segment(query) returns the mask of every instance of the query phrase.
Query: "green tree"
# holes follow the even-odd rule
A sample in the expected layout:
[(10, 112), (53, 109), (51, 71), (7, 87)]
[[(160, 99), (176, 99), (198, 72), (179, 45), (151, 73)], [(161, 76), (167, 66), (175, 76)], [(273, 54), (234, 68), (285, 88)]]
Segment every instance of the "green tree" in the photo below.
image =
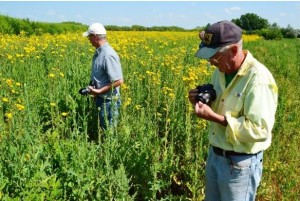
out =
[(296, 30), (294, 29), (289, 25), (288, 24), (287, 28), (283, 28), (281, 29), (281, 33), (282, 33), (284, 38), (297, 38), (297, 34), (298, 35)]
[(244, 15), (243, 15), (238, 19), (233, 19), (232, 22), (233, 22), (239, 26), (244, 30), (249, 31), (262, 30), (260, 29), (268, 28), (269, 24), (268, 20), (264, 19), (253, 13), (248, 13)]
[(132, 30), (137, 31), (147, 31), (147, 27), (146, 27), (139, 25), (132, 25)]

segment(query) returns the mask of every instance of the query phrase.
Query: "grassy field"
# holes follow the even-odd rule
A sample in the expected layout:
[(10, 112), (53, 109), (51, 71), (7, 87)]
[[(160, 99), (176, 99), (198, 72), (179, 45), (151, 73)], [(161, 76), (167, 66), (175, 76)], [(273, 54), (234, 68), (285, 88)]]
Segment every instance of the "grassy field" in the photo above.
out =
[[(77, 90), (88, 85), (92, 58), (94, 50), (86, 38), (81, 37), (81, 33), (51, 36), (47, 35), (26, 37), (20, 36), (1, 35), (0, 42), (0, 200), (166, 200), (202, 200), (204, 196), (204, 169), (208, 146), (207, 133), (207, 122), (196, 118), (187, 97), (188, 89), (209, 81), (213, 68), (208, 68), (205, 61), (194, 57), (199, 42), (196, 32), (108, 32), (109, 42), (117, 51), (121, 58), (125, 83), (121, 88), (122, 98), (122, 106), (118, 130), (108, 131), (104, 143), (99, 142), (103, 133), (97, 129), (97, 112), (91, 97), (80, 96)], [(300, 138), (298, 126), (300, 122), (300, 81), (300, 39), (273, 41), (266, 41), (254, 36), (244, 36), (244, 46), (260, 61), (268, 67), (274, 76), (279, 88), (279, 104), (277, 112), (272, 145), (265, 153), (263, 178), (257, 196), (258, 201), (300, 200), (300, 153), (299, 146)]]

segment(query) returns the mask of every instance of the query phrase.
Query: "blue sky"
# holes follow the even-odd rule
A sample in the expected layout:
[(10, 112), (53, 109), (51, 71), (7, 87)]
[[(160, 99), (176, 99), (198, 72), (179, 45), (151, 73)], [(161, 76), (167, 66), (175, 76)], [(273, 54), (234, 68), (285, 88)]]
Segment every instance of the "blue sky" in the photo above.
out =
[(184, 28), (194, 28), (198, 26), (204, 26), (209, 23), (213, 23), (222, 20), (229, 20), (238, 18), (242, 15), (248, 13), (254, 13), (263, 18), (268, 20), (270, 24), (276, 23), (281, 27), (285, 28), (289, 25), (296, 29), (300, 29), (300, 1), (291, 1), (287, 2), (281, 1), (192, 1), (85, 1), (87, 2), (79, 1), (0, 1), (0, 14), (20, 18), (27, 18), (32, 21), (53, 22), (74, 21), (89, 25), (94, 22), (99, 22), (105, 25), (114, 25), (123, 26), (140, 25), (149, 27), (154, 26), (178, 26)]

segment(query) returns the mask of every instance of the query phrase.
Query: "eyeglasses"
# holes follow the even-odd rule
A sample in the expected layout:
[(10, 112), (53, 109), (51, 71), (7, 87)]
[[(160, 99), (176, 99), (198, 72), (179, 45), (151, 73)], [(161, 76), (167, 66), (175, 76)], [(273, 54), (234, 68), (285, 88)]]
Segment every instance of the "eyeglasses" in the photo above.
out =
[(95, 35), (93, 34), (90, 34), (86, 37), (88, 38), (90, 38)]
[(224, 50), (220, 50), (222, 51), (217, 52), (217, 54), (220, 53), (220, 54), (217, 58), (213, 58), (217, 55), (215, 55), (209, 59), (210, 62), (214, 64), (218, 64), (219, 62), (219, 61), (223, 55), (227, 52), (227, 48)]

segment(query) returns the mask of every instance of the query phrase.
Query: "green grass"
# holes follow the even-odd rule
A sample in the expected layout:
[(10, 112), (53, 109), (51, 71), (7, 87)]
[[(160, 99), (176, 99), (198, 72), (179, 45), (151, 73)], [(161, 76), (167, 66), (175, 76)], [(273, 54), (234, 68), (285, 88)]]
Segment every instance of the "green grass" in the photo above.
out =
[[(30, 42), (29, 38), (21, 38), (18, 45), (9, 40), (10, 46), (1, 41), (0, 59), (0, 153), (0, 199), (5, 200), (171, 200), (199, 200), (203, 198), (205, 160), (208, 148), (207, 131), (207, 123), (194, 117), (186, 94), (190, 88), (209, 80), (212, 69), (207, 69), (204, 63), (193, 57), (198, 45), (196, 36), (178, 33), (164, 34), (154, 37), (145, 33), (130, 37), (115, 33), (110, 42), (120, 53), (126, 85), (122, 87), (122, 107), (118, 130), (108, 131), (104, 142), (100, 143), (103, 132), (97, 130), (97, 117), (92, 98), (79, 96), (78, 90), (88, 84), (92, 52), (87, 40), (50, 37), (47, 41), (48, 47), (43, 46), (43, 42)], [(299, 112), (300, 85), (298, 80), (300, 72), (299, 53), (300, 47), (298, 39), (275, 41), (257, 41), (245, 43), (245, 48), (250, 50), (255, 57), (269, 68), (274, 76), (279, 88), (279, 103), (277, 112), (272, 145), (265, 153), (263, 177), (256, 200), (299, 200), (300, 188), (299, 146), (300, 138), (298, 126), (300, 121)], [(7, 54), (15, 55), (19, 50), (9, 49), (15, 46), (24, 47), (28, 44), (34, 44), (38, 52), (32, 52), (23, 58), (9, 59)], [(17, 111), (16, 103), (23, 105), (25, 110)], [(4, 116), (8, 113), (12, 113), (12, 119)], [(6, 79), (11, 79), (11, 85)], [(3, 102), (4, 97), (9, 100)]]

